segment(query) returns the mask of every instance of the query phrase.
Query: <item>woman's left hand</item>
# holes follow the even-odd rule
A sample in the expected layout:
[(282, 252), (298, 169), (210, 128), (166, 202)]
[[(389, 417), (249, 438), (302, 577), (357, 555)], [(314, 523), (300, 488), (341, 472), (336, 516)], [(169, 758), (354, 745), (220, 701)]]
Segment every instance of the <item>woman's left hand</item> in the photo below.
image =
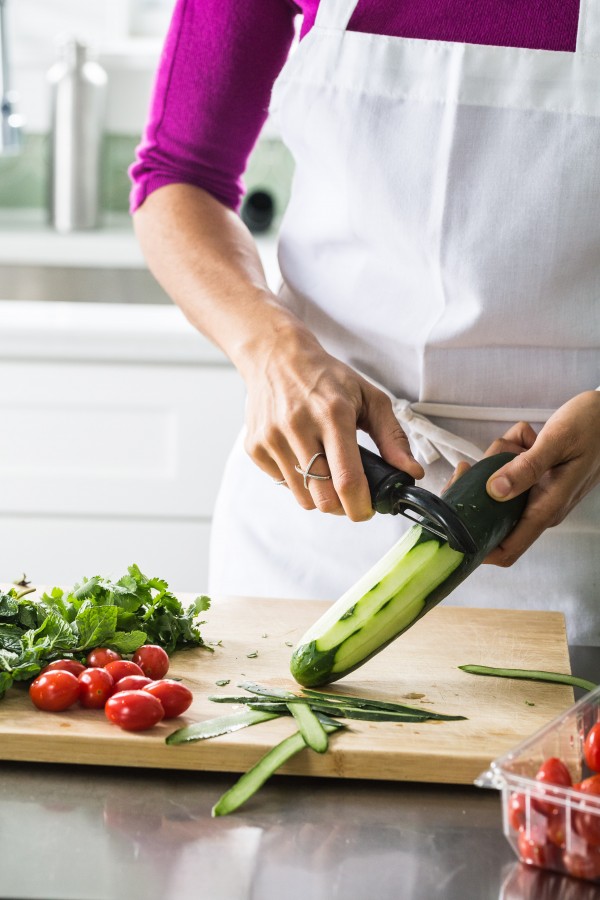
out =
[(521, 518), (509, 536), (486, 558), (485, 562), (505, 567), (512, 565), (541, 534), (547, 528), (557, 525), (590, 490), (600, 482), (600, 391), (585, 391), (567, 402), (552, 415), (537, 435), (528, 423), (520, 422), (510, 428), (502, 438), (494, 442), (486, 452), (486, 456), (508, 450), (519, 454), (515, 459), (498, 470), (487, 482), (486, 489), (490, 496), (499, 501), (508, 500), (530, 488), (527, 505)]

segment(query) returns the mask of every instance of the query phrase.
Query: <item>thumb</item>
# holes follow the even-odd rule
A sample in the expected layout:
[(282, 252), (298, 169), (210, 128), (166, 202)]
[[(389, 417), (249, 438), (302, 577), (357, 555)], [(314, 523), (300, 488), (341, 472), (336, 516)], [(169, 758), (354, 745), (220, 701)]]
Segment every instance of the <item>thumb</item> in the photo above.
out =
[(370, 394), (368, 398), (368, 421), (360, 425), (369, 434), (377, 446), (383, 458), (389, 463), (406, 472), (416, 479), (424, 477), (424, 471), (422, 467), (413, 456), (408, 438), (395, 417), (390, 399), (380, 391)]
[(501, 468), (491, 476), (486, 485), (487, 493), (494, 499), (498, 501), (507, 501), (523, 493), (539, 481), (544, 474), (552, 465), (552, 459), (550, 453), (546, 453), (543, 448), (536, 443), (532, 448), (519, 454), (516, 458)]

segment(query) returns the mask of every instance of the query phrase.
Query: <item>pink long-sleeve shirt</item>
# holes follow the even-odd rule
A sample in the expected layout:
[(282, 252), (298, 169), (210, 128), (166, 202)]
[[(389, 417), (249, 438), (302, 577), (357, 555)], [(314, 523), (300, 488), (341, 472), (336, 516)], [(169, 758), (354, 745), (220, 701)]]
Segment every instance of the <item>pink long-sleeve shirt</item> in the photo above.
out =
[[(146, 128), (130, 173), (132, 181), (131, 208), (135, 211), (152, 191), (171, 183), (184, 183), (201, 187), (231, 209), (238, 209), (243, 195), (243, 172), (266, 118), (272, 86), (287, 57), (294, 36), (296, 16), (302, 15), (301, 39), (313, 25), (320, 0), (177, 0), (157, 71)], [(571, 52), (575, 51), (580, 0), (360, 0), (349, 24), (350, 30), (403, 37)]]

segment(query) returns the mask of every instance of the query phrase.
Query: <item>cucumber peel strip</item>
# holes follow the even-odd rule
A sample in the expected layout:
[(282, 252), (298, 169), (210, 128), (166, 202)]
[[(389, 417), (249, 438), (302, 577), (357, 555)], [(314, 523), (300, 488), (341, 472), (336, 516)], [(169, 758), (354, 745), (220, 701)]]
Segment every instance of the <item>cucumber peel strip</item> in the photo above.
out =
[(556, 683), (568, 686), (581, 688), (588, 692), (595, 689), (598, 685), (587, 680), (569, 674), (550, 672), (538, 670), (498, 668), (469, 664), (460, 666), (457, 668), (470, 674), (528, 680), (532, 681)]
[(243, 728), (249, 726), (278, 717), (278, 713), (269, 711), (246, 709), (235, 713), (207, 720), (184, 727), (170, 734), (166, 739), (167, 745), (176, 745), (215, 737), (234, 732)]
[(286, 706), (296, 721), (299, 730), (302, 735), (307, 746), (319, 753), (325, 753), (328, 747), (328, 736), (324, 727), (310, 706), (294, 703), (290, 703)]
[[(260, 789), (265, 782), (287, 761), (307, 746), (304, 736), (298, 731), (282, 741), (265, 754), (254, 766), (241, 776), (233, 786), (223, 794), (212, 809), (212, 817), (226, 815), (236, 810)], [(330, 725), (324, 723), (324, 728), (327, 733), (331, 733), (345, 726), (336, 723)]]
[(251, 683), (245, 683), (238, 686), (253, 692), (254, 696), (217, 696), (208, 698), (215, 702), (244, 704), (252, 708), (285, 712), (281, 707), (285, 703), (290, 709), (302, 705), (337, 717), (379, 722), (384, 721), (414, 722), (427, 720), (452, 721), (465, 720), (465, 716), (442, 714), (416, 707), (384, 701), (379, 701), (339, 694), (331, 694), (305, 689), (303, 697), (290, 692), (275, 689), (275, 693), (271, 693), (271, 689)]
[(334, 706), (345, 709), (349, 706), (353, 708), (383, 712), (387, 711), (400, 714), (413, 715), (423, 718), (446, 720), (454, 720), (458, 718), (466, 718), (461, 716), (457, 717), (425, 710), (421, 707), (416, 707), (405, 704), (396, 703), (391, 701), (382, 701), (342, 694), (330, 693), (303, 688), (301, 692), (312, 702), (332, 702)]

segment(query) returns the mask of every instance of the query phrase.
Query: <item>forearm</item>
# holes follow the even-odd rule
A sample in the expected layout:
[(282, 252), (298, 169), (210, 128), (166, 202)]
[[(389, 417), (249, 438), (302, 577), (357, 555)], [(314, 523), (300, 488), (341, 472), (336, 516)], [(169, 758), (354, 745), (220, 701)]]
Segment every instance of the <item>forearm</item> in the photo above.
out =
[(172, 184), (153, 192), (134, 215), (135, 229), (150, 269), (159, 282), (193, 325), (223, 350), (242, 374), (276, 337), (304, 331), (304, 327), (279, 301), (269, 289), (254, 240), (237, 215), (201, 189), (186, 184)]

